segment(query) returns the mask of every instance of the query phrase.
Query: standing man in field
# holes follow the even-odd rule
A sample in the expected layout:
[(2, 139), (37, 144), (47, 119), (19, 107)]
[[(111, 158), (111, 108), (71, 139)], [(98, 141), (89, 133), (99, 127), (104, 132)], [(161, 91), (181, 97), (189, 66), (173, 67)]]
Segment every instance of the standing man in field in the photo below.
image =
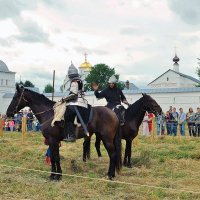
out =
[(183, 111), (183, 108), (180, 108), (179, 110), (180, 112), (178, 118), (178, 122), (180, 129), (180, 134), (183, 136), (185, 136), (185, 127), (186, 115)]
[(176, 136), (177, 134), (177, 130), (178, 120), (178, 116), (179, 116), (177, 112), (176, 113), (176, 109), (177, 108), (173, 107), (172, 112), (169, 117), (170, 119), (169, 120), (171, 124), (171, 135), (172, 135)]

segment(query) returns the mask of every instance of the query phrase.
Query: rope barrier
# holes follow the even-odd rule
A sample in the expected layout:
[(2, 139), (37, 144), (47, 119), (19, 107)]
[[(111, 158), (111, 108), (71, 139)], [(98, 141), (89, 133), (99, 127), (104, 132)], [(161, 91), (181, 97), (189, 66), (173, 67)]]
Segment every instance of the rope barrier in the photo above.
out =
[[(196, 194), (200, 194), (200, 191), (187, 190), (187, 188), (178, 189), (174, 188), (169, 188), (158, 186), (143, 184), (134, 183), (122, 181), (113, 181), (108, 179), (98, 178), (84, 176), (78, 175), (66, 174), (62, 174), (62, 176), (66, 176), (71, 177), (85, 179), (99, 181), (110, 183), (114, 183), (128, 185), (143, 187), (151, 188), (156, 189), (170, 190), (178, 192), (183, 192)], [(1, 167), (5, 167), (17, 169), (28, 171), (37, 172), (45, 173), (50, 174), (52, 173), (47, 171), (41, 170), (33, 169), (21, 167), (12, 166), (0, 164)], [(61, 173), (53, 173), (58, 175)]]

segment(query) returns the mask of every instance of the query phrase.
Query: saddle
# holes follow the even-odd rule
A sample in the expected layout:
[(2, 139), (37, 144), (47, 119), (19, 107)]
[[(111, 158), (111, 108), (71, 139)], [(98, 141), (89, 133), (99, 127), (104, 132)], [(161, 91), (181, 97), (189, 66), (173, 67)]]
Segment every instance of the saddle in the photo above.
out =
[(125, 108), (121, 105), (116, 105), (112, 110), (115, 112), (120, 122), (120, 126), (123, 126), (125, 122)]
[[(64, 118), (64, 114), (66, 110), (66, 106), (61, 106), (59, 105), (60, 108), (56, 108), (54, 111), (54, 121), (53, 119), (52, 124), (62, 128), (64, 128), (65, 123)], [(80, 116), (85, 118), (85, 125), (87, 126), (88, 122), (89, 124), (93, 117), (93, 110), (91, 106), (91, 105), (88, 104), (88, 108), (86, 113), (84, 110), (84, 112), (79, 110)], [(76, 133), (77, 138), (82, 138), (84, 135), (83, 131), (83, 127), (80, 120), (79, 119), (77, 115), (74, 120), (75, 133)], [(81, 134), (82, 132), (83, 134)]]

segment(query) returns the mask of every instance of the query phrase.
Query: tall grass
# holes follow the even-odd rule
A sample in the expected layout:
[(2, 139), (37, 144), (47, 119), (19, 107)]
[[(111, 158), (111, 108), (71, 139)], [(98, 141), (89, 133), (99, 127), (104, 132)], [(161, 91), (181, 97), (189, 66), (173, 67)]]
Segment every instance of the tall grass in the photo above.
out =
[[(48, 180), (49, 173), (30, 171), (12, 167), (10, 166), (46, 171), (50, 171), (50, 167), (44, 164), (46, 148), (43, 142), (42, 134), (28, 135), (23, 143), (20, 133), (7, 133), (0, 140), (0, 199), (128, 199), (200, 199), (200, 140), (199, 138), (182, 138), (166, 137), (161, 139), (157, 138), (154, 142), (149, 138), (139, 137), (139, 145), (133, 147), (132, 169), (126, 168), (122, 168), (122, 174), (117, 176), (115, 180), (129, 183), (161, 187), (163, 188), (150, 188), (142, 186), (129, 185), (115, 182), (105, 182), (97, 180), (72, 177), (63, 175), (61, 182), (52, 182)], [(77, 142), (68, 144), (62, 143), (60, 149), (62, 170), (64, 174), (78, 175), (90, 178), (98, 178), (107, 180), (108, 160), (107, 153), (102, 145), (103, 160), (99, 163), (94, 146), (94, 141), (92, 141), (91, 156), (91, 160), (86, 163), (82, 163), (82, 140), (78, 140)], [(198, 191), (199, 193), (193, 193), (190, 191)], [(185, 192), (179, 190), (184, 188)], [(7, 164), (8, 167), (2, 166)], [(124, 148), (124, 140), (123, 142), (123, 150)], [(171, 188), (178, 190), (170, 190)]]

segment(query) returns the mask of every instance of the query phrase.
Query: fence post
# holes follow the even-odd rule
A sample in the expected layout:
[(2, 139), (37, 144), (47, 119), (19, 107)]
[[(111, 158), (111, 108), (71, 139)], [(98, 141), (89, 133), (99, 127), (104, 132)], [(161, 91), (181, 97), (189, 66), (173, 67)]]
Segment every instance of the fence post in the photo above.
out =
[(177, 131), (178, 141), (180, 144), (181, 140), (181, 135), (180, 130), (180, 126), (181, 125), (177, 124)]
[(2, 118), (0, 118), (0, 137), (3, 137), (3, 129)]
[(22, 141), (24, 141), (26, 136), (26, 117), (22, 117)]

